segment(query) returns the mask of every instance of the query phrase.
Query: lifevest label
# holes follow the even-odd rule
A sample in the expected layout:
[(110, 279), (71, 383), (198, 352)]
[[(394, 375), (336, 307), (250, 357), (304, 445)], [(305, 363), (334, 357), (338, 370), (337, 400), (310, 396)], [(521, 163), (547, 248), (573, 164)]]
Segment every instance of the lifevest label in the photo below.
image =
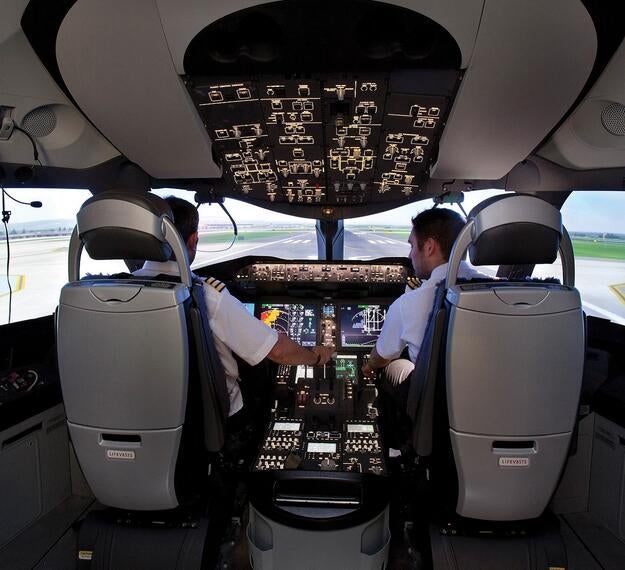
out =
[(499, 466), (508, 467), (529, 467), (530, 463), (530, 459), (527, 457), (499, 457)]
[(113, 450), (109, 449), (107, 452), (107, 458), (111, 459), (128, 460), (135, 460), (135, 452), (131, 450)]

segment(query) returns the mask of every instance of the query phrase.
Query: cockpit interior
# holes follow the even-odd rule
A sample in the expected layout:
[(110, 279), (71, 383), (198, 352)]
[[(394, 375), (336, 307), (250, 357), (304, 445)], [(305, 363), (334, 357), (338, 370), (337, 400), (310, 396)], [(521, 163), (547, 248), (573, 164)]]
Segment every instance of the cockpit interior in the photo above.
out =
[[(0, 0), (0, 178), (3, 226), (0, 235), (0, 569), (292, 569), (622, 569), (625, 559), (625, 4), (595, 0), (437, 0), (229, 0), (132, 0)], [(234, 355), (245, 423), (236, 425), (215, 311), (224, 296), (234, 297), (229, 334), (249, 334), (238, 323), (254, 318), (307, 350), (334, 346), (333, 358), (322, 366)], [(418, 354), (402, 353), (415, 366), (399, 389), (387, 392), (380, 371), (370, 369), (381, 333), (401, 299), (414, 299), (428, 287), (433, 301), (425, 319), (415, 310), (401, 316), (423, 328)], [(408, 253), (411, 218), (427, 208), (454, 209), (464, 220), (439, 277), (418, 275)], [(200, 220), (198, 256), (193, 259), (165, 197), (171, 192), (195, 205)], [(174, 274), (136, 274), (150, 262), (173, 264)], [(480, 270), (479, 277), (463, 278), (465, 264)]]

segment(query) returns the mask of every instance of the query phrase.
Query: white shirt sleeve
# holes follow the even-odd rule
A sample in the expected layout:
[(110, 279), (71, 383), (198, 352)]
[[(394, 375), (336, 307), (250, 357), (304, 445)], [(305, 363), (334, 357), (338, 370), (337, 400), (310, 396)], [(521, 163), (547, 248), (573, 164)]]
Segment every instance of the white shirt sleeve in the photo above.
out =
[(383, 358), (389, 360), (398, 358), (406, 345), (404, 340), (402, 316), (401, 313), (401, 301), (402, 297), (400, 297), (390, 306), (387, 312), (381, 332), (376, 343), (376, 352)]
[(211, 315), (210, 323), (213, 334), (219, 337), (221, 341), (240, 357), (253, 366), (260, 362), (266, 357), (278, 340), (278, 333), (250, 314), (239, 300), (232, 296), (226, 289), (212, 297), (217, 302)]

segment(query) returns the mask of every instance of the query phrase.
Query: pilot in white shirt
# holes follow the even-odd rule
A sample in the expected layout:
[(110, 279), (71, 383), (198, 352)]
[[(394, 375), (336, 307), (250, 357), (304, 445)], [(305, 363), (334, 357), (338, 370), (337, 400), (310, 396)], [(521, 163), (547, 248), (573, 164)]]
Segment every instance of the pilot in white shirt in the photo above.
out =
[[(446, 276), (448, 261), (452, 246), (465, 223), (462, 216), (450, 209), (433, 208), (420, 213), (412, 221), (413, 227), (408, 241), (411, 245), (410, 258), (417, 277), (424, 280), (419, 288), (404, 293), (389, 308), (379, 337), (367, 363), (363, 368), (364, 374), (379, 369), (384, 369), (383, 380), (394, 386), (400, 385), (411, 373), (420, 350), (429, 317), (433, 309), (436, 287)], [(485, 277), (464, 261), (460, 263), (459, 278)], [(407, 346), (410, 360), (401, 359), (400, 355)]]
[[(316, 346), (311, 349), (303, 347), (290, 339), (285, 335), (279, 334), (249, 313), (240, 301), (230, 294), (223, 283), (213, 278), (208, 278), (203, 285), (209, 322), (217, 351), (225, 371), (230, 403), (229, 417), (231, 417), (243, 408), (243, 401), (238, 381), (239, 377), (238, 365), (234, 357), (233, 352), (251, 365), (257, 364), (266, 357), (277, 363), (294, 365), (303, 364), (314, 366), (326, 364), (334, 354), (335, 347)], [(193, 261), (197, 252), (199, 219), (197, 209), (187, 201), (172, 196), (166, 198), (174, 217), (174, 223), (187, 247), (189, 263)], [(142, 268), (132, 273), (138, 277), (154, 277), (160, 274), (179, 276), (179, 269), (176, 261), (172, 260), (164, 262), (147, 261)]]

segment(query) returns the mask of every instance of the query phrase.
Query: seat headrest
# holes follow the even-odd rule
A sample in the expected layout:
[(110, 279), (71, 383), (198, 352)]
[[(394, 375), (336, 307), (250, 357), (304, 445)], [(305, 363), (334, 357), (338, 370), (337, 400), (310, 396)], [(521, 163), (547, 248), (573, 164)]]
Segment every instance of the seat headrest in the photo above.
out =
[(162, 221), (164, 216), (173, 221), (173, 214), (166, 201), (154, 194), (113, 190), (109, 190), (89, 198), (81, 207), (77, 215), (77, 225), (79, 236), (91, 258), (98, 260), (109, 259), (146, 259), (158, 261), (167, 261), (171, 258), (172, 248), (166, 239)]
[(540, 198), (528, 195), (503, 195), (489, 198), (472, 209), (467, 219), (474, 221), (468, 255), (473, 265), (528, 264), (553, 263), (556, 259), (563, 231), (560, 211)]

